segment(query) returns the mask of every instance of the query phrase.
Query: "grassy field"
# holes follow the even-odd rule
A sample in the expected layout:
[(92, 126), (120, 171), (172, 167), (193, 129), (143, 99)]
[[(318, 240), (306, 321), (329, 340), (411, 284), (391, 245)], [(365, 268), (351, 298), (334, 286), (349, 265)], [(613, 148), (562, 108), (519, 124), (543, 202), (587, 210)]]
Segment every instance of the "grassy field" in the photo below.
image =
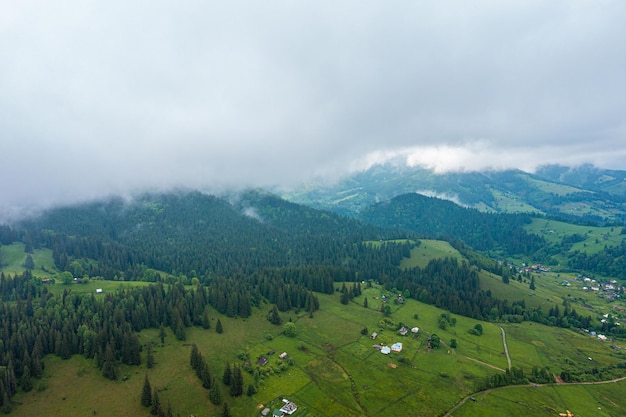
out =
[[(148, 375), (153, 387), (158, 387), (162, 404), (172, 403), (175, 415), (205, 417), (221, 415), (221, 407), (213, 405), (189, 365), (190, 343), (197, 344), (216, 379), (220, 380), (226, 363), (244, 365), (246, 358), (259, 370), (258, 392), (250, 397), (230, 398), (227, 388), (220, 383), (223, 398), (228, 402), (233, 416), (258, 417), (263, 407), (279, 408), (283, 396), (297, 403), (299, 409), (293, 416), (372, 416), (389, 417), (408, 413), (413, 416), (435, 416), (444, 414), (466, 396), (475, 396), (477, 401), (468, 401), (454, 412), (454, 416), (549, 415), (570, 409), (578, 415), (622, 415), (626, 407), (626, 400), (619, 390), (624, 384), (570, 386), (514, 387), (477, 393), (483, 379), (508, 367), (501, 330), (505, 331), (511, 364), (529, 373), (532, 367), (548, 367), (551, 373), (612, 368), (606, 375), (612, 378), (622, 370), (616, 365), (626, 363), (626, 355), (609, 347), (620, 342), (603, 343), (578, 332), (528, 322), (519, 324), (484, 322), (452, 314), (456, 325), (439, 329), (439, 319), (446, 311), (407, 298), (402, 305), (394, 302), (398, 295), (374, 284), (362, 284), (362, 294), (346, 305), (340, 304), (338, 293), (330, 295), (318, 294), (320, 309), (311, 317), (306, 313), (289, 312), (280, 314), (284, 323), (290, 320), (296, 324), (297, 336), (288, 338), (282, 332), (283, 327), (270, 324), (266, 319), (269, 305), (256, 310), (249, 319), (226, 318), (212, 311), (212, 329), (188, 328), (186, 341), (177, 341), (169, 332), (162, 347), (155, 328), (139, 333), (142, 344), (155, 346), (156, 367), (152, 368), (119, 366), (119, 381), (104, 379), (92, 361), (76, 356), (67, 361), (51, 356), (46, 357), (44, 376), (30, 393), (19, 393), (14, 399), (20, 403), (11, 414), (18, 416), (48, 415), (55, 416), (150, 416), (149, 410), (140, 406), (140, 395), (144, 377)], [(528, 282), (504, 284), (499, 276), (481, 270), (481, 284), (495, 295), (513, 301), (524, 297), (529, 306), (549, 308), (568, 300), (577, 306), (593, 294), (579, 292), (576, 281), (572, 287), (561, 287), (562, 276), (545, 274), (536, 276), (537, 290), (529, 291)], [(462, 256), (445, 242), (425, 240), (402, 266), (423, 265), (433, 257)], [(69, 288), (74, 292), (94, 293), (97, 287), (111, 293), (122, 285), (148, 285), (144, 283), (91, 280), (88, 284), (50, 285), (50, 290), (57, 293)], [(373, 348), (374, 344), (390, 345), (396, 342), (403, 342), (403, 350), (384, 355)], [(397, 328), (401, 323), (409, 327), (419, 327), (418, 335), (399, 336)], [(436, 333), (443, 341), (440, 349), (430, 350), (426, 339)], [(603, 300), (593, 300), (595, 317), (611, 305)], [(381, 313), (383, 294), (392, 309), (388, 318)], [(468, 331), (479, 323), (483, 326), (483, 336), (472, 335)], [(252, 372), (244, 372), (244, 387), (255, 382)], [(224, 333), (218, 335), (214, 330), (217, 317), (222, 321)], [(262, 355), (269, 358), (267, 366), (257, 366), (256, 362)], [(289, 361), (278, 359), (280, 352), (287, 352)], [(374, 330), (379, 334), (375, 341), (368, 337)], [(449, 348), (452, 339), (457, 341), (457, 349)]]
[(558, 385), (531, 387), (509, 387), (475, 395), (476, 401), (468, 401), (452, 414), (457, 417), (500, 416), (504, 415), (512, 417), (553, 417), (570, 410), (577, 416), (609, 417), (626, 415), (626, 408), (623, 401), (613, 400), (620, 397), (626, 388), (626, 381), (600, 385)]
[(453, 258), (462, 259), (462, 255), (447, 242), (438, 240), (422, 239), (420, 245), (411, 250), (411, 257), (403, 259), (401, 264), (401, 268), (409, 268), (417, 266), (424, 268), (431, 259), (448, 257)]
[[(79, 416), (150, 415), (139, 403), (144, 375), (148, 375), (153, 386), (158, 387), (161, 400), (165, 405), (169, 400), (176, 413), (201, 417), (219, 415), (221, 408), (212, 405), (189, 365), (190, 342), (196, 343), (208, 362), (214, 375), (220, 380), (226, 362), (243, 364), (242, 355), (247, 355), (254, 367), (259, 356), (268, 356), (270, 362), (260, 369), (262, 373), (257, 393), (251, 397), (229, 398), (226, 387), (222, 386), (223, 396), (229, 403), (233, 416), (260, 416), (259, 404), (275, 407), (283, 396), (298, 403), (298, 416), (395, 416), (403, 410), (414, 410), (411, 415), (420, 416), (442, 415), (462, 398), (475, 392), (482, 379), (508, 367), (499, 324), (480, 322), (485, 330), (482, 336), (473, 336), (467, 331), (480, 321), (453, 315), (457, 324), (442, 331), (438, 326), (439, 318), (444, 311), (409, 299), (401, 305), (390, 302), (393, 308), (387, 324), (379, 310), (383, 294), (393, 300), (393, 295), (378, 286), (367, 288), (347, 306), (340, 304), (338, 295), (319, 295), (321, 308), (311, 319), (307, 314), (282, 314), (283, 321), (294, 320), (298, 335), (292, 338), (282, 334), (282, 326), (274, 326), (265, 319), (266, 308), (259, 310), (249, 319), (231, 319), (214, 314), (213, 320), (220, 316), (224, 329), (223, 334), (197, 328), (188, 329), (186, 342), (179, 342), (169, 333), (162, 348), (155, 329), (140, 333), (142, 344), (155, 343), (156, 366), (149, 370), (144, 367), (119, 367), (120, 381), (114, 382), (104, 379), (92, 362), (78, 356), (66, 361), (47, 356), (45, 374), (34, 391), (15, 397), (21, 403), (12, 414), (16, 416), (48, 415)], [(615, 365), (624, 361), (623, 355), (596, 340), (568, 330), (547, 327), (534, 323), (500, 324), (505, 329), (513, 366), (527, 369), (547, 366), (557, 374), (563, 369)], [(507, 409), (510, 401), (503, 396), (508, 390), (481, 395), (479, 402), (465, 405), (455, 415), (500, 415), (497, 410)], [(403, 351), (384, 355), (372, 348), (373, 343), (388, 344), (403, 342)], [(518, 402), (533, 402), (537, 391), (520, 389), (509, 391)], [(400, 336), (395, 329), (400, 322), (420, 329), (417, 336)], [(428, 350), (426, 339), (433, 333), (439, 335), (443, 343), (440, 349)], [(602, 394), (619, 407), (626, 407), (626, 398), (608, 393)], [(561, 409), (564, 403), (546, 398), (541, 401), (554, 409)], [(280, 352), (288, 352), (291, 366), (277, 357)], [(252, 374), (244, 373), (245, 386), (254, 382)], [(448, 348), (451, 339), (457, 339), (458, 349)], [(375, 341), (368, 337), (373, 330), (380, 334)], [(482, 414), (470, 414), (480, 405)], [(364, 297), (368, 297), (368, 308), (363, 307)], [(494, 414), (484, 414), (488, 408)], [(275, 355), (266, 355), (274, 349)]]
[[(0, 270), (6, 274), (13, 274), (22, 273), (25, 269), (23, 265), (27, 255), (24, 250), (26, 246), (22, 243), (12, 243), (14, 244), (0, 246)], [(37, 249), (32, 255), (35, 266), (33, 274), (39, 277), (52, 277), (56, 275), (57, 271), (52, 258), (52, 250), (48, 249)]]
[(626, 237), (626, 235), (621, 235), (622, 227), (604, 227), (582, 226), (546, 219), (533, 219), (532, 223), (526, 226), (526, 230), (544, 237), (548, 242), (555, 243), (560, 243), (564, 237), (570, 236), (577, 234), (585, 238), (579, 242), (573, 244), (571, 251), (578, 250), (582, 252), (595, 253), (601, 250), (606, 246), (618, 246)]

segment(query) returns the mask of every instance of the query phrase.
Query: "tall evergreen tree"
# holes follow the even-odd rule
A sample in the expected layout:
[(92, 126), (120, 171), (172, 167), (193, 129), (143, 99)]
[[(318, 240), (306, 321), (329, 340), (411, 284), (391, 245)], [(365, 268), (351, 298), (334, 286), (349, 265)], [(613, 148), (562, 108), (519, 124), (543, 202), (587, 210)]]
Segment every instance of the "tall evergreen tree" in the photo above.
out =
[(216, 332), (220, 334), (223, 333), (223, 329), (222, 324), (220, 319), (218, 318), (216, 325)]
[(219, 405), (222, 401), (222, 397), (221, 392), (218, 385), (215, 381), (212, 381), (212, 385), (210, 390), (209, 393), (209, 398), (211, 402), (215, 405)]
[(141, 404), (145, 407), (150, 407), (152, 404), (152, 389), (147, 375), (146, 373), (144, 380), (144, 381), (141, 398)]
[(228, 386), (231, 384), (232, 380), (232, 369), (229, 363), (226, 363), (226, 364), (223, 375), (222, 380), (223, 383)]

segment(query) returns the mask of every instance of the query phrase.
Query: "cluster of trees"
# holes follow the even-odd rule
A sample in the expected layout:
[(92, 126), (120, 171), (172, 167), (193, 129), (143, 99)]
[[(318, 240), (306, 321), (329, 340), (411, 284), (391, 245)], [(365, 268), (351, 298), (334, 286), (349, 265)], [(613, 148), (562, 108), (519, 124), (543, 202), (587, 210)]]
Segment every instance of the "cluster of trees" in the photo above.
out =
[(174, 413), (170, 403), (168, 400), (168, 405), (166, 409), (164, 409), (159, 397), (158, 390), (156, 387), (153, 390), (148, 377), (146, 374), (144, 381), (141, 397), (141, 402), (142, 406), (149, 408), (152, 415), (160, 417), (173, 417)]
[(349, 290), (344, 281), (340, 290), (340, 302), (345, 305), (346, 305), (354, 298), (361, 295), (362, 291), (360, 282), (357, 283), (353, 283)]
[(190, 357), (190, 364), (192, 368), (201, 382), (203, 387), (209, 390), (209, 398), (212, 403), (216, 405), (221, 404), (222, 400), (221, 392), (217, 384), (215, 379), (212, 375), (207, 364), (195, 343), (192, 346)]

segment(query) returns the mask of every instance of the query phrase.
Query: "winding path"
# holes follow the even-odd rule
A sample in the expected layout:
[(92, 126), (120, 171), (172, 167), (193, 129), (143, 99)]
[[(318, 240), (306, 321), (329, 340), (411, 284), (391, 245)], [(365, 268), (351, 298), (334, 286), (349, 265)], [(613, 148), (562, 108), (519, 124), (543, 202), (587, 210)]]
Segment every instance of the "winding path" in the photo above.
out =
[(503, 343), (504, 349), (507, 359), (508, 364), (508, 368), (510, 371), (512, 366), (511, 363), (511, 359), (509, 353), (508, 346), (507, 346), (505, 330), (504, 331), (503, 327), (499, 326), (502, 334)]

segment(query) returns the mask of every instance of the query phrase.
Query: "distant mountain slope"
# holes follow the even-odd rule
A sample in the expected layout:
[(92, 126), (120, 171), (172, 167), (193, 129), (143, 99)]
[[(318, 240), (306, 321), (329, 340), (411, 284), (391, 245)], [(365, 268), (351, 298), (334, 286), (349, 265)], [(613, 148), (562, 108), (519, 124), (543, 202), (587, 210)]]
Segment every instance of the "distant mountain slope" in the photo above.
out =
[(440, 238), (447, 240), (459, 240), (480, 251), (500, 250), (507, 254), (531, 254), (546, 244), (544, 239), (534, 234), (529, 234), (523, 229), (524, 225), (530, 223), (530, 219), (526, 216), (509, 214), (495, 214), (483, 213), (471, 208), (463, 208), (449, 201), (424, 196), (415, 193), (399, 195), (388, 201), (375, 204), (363, 210), (358, 216), (362, 220), (383, 227), (400, 227), (414, 232), (424, 236)]
[(567, 219), (600, 223), (609, 222), (623, 222), (626, 218), (626, 171), (612, 171), (586, 167), (575, 169), (556, 167), (543, 167), (536, 175), (518, 170), (448, 173), (439, 174), (427, 169), (386, 164), (374, 166), (363, 172), (359, 172), (333, 185), (312, 185), (295, 192), (287, 193), (282, 196), (291, 201), (350, 215), (360, 212), (370, 205), (407, 193), (419, 193), (451, 200), (460, 205), (475, 208), (486, 212), (509, 213), (530, 213), (554, 215)]
[(249, 273), (256, 268), (328, 264), (340, 265), (345, 255), (341, 253), (347, 242), (394, 237), (393, 233), (352, 219), (287, 202), (266, 193), (250, 192), (240, 195), (231, 203), (223, 199), (198, 192), (163, 194), (147, 194), (128, 202), (118, 199), (50, 210), (38, 218), (23, 222), (20, 227), (28, 231), (34, 244), (52, 248), (56, 262), (63, 271), (72, 259), (91, 258), (99, 261), (97, 274), (110, 278), (121, 271), (128, 277), (142, 274), (141, 268), (147, 267), (169, 272), (199, 275)]

